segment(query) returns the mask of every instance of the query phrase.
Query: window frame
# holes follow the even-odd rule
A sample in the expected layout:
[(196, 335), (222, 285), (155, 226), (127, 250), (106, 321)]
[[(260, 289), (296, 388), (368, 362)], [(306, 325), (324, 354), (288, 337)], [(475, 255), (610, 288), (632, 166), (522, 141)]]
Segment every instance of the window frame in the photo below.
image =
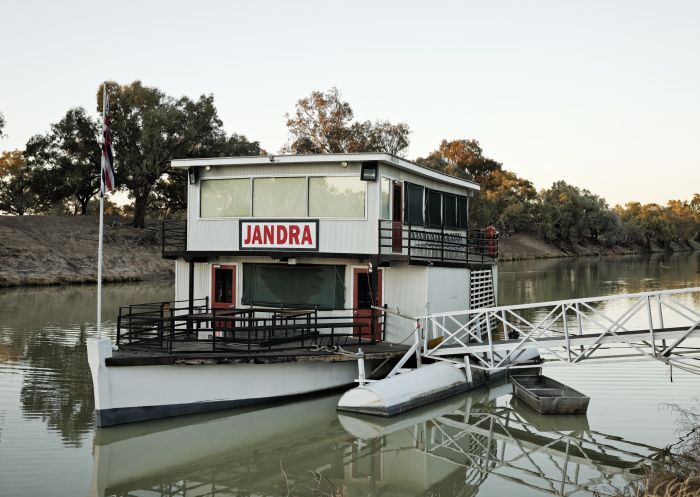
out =
[[(452, 230), (456, 230), (460, 229), (457, 208), (459, 195), (450, 193), (444, 193), (443, 198), (443, 225), (445, 229)], [(454, 220), (454, 224), (448, 225), (447, 222), (447, 197), (454, 199), (454, 212), (452, 213)]]
[[(254, 180), (260, 178), (264, 179), (269, 178), (306, 178), (305, 213), (303, 217), (296, 216), (276, 217), (272, 217), (272, 219), (316, 219), (346, 221), (364, 221), (368, 219), (368, 201), (369, 189), (365, 184), (364, 195), (364, 214), (362, 218), (354, 217), (350, 218), (346, 217), (309, 217), (309, 178), (316, 177), (360, 177), (355, 174), (349, 174), (300, 174), (278, 175), (250, 175), (240, 176), (228, 175), (204, 178), (201, 178), (196, 187), (196, 216), (193, 218), (198, 221), (228, 221), (242, 219), (256, 219), (253, 215), (253, 210)], [(250, 182), (250, 204), (249, 215), (244, 217), (201, 217), (201, 182), (206, 181), (229, 180), (231, 179), (248, 179)]]
[[(419, 226), (425, 226), (425, 194), (426, 186), (406, 181), (403, 182), (404, 190), (404, 216), (403, 223), (404, 225)], [(422, 190), (422, 194), (420, 195), (422, 204), (421, 211), (421, 222), (418, 223), (413, 221), (410, 217), (409, 198), (409, 190), (413, 187), (418, 187)]]
[[(444, 192), (426, 187), (424, 191), (425, 200), (424, 201), (424, 217), (425, 227), (435, 229), (440, 229), (444, 228), (444, 218), (443, 214), (444, 204)], [(429, 212), (429, 198), (428, 198), (430, 194), (437, 194), (440, 200), (440, 204), (439, 211), (440, 219), (439, 223), (432, 223), (430, 217)]]

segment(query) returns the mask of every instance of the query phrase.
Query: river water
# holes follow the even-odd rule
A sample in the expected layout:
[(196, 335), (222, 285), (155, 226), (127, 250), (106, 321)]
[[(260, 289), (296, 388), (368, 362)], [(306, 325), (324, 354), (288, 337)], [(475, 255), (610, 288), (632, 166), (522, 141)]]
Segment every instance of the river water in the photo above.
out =
[[(236, 410), (97, 430), (94, 423), (92, 390), (84, 343), (95, 332), (94, 287), (65, 287), (8, 289), (0, 291), (0, 496), (211, 496), (216, 495), (401, 496), (519, 496), (604, 494), (637, 474), (665, 446), (679, 439), (679, 417), (670, 405), (693, 406), (700, 395), (700, 377), (674, 369), (672, 382), (667, 366), (656, 362), (583, 365), (572, 368), (552, 368), (546, 373), (592, 397), (587, 416), (543, 417), (512, 400), (508, 384), (496, 384), (390, 420), (336, 414), (337, 394), (260, 409)], [(500, 263), (498, 292), (501, 305), (700, 285), (700, 255), (588, 258)], [(165, 283), (107, 285), (104, 290), (104, 316), (108, 332), (113, 334), (118, 306), (124, 303), (169, 300), (173, 295), (172, 285)], [(700, 302), (689, 300), (687, 304), (700, 311)]]

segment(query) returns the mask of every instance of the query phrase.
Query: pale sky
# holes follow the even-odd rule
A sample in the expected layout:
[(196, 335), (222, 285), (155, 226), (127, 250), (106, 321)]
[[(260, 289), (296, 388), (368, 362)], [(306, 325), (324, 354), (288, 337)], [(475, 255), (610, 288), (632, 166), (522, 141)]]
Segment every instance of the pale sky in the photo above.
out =
[(220, 1), (134, 1), (104, 2), (0, 0), (0, 109), (7, 121), (6, 138), (0, 140), (0, 150), (22, 148), (31, 135), (45, 131), (75, 105), (95, 111), (95, 95), (99, 82), (109, 78), (125, 84), (137, 79), (175, 96), (213, 93), (225, 129), (259, 141), (267, 151), (277, 152), (287, 140), (284, 116), (298, 99), (317, 89), (339, 88), (359, 119), (384, 119), (407, 122), (413, 131), (408, 159), (428, 154), (442, 139), (477, 138), (488, 155), (543, 189), (559, 178), (603, 196), (612, 204), (633, 200), (664, 203), (670, 198), (689, 198), (700, 189), (700, 1), (435, 1)]

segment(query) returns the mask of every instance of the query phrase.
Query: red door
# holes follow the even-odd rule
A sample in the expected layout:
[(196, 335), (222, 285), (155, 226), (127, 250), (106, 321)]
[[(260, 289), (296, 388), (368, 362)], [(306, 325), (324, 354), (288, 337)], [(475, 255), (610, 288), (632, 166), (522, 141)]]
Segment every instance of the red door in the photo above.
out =
[[(216, 265), (212, 267), (212, 275), (211, 279), (212, 283), (211, 296), (212, 308), (215, 314), (225, 314), (221, 309), (234, 309), (236, 300), (236, 265)], [(214, 326), (218, 329), (232, 328), (234, 323), (228, 320), (226, 321), (217, 321)]]
[(403, 228), (403, 191), (402, 184), (397, 181), (393, 181), (392, 198), (392, 252), (397, 253), (401, 253), (403, 249), (403, 238), (402, 234)]
[[(381, 340), (381, 318), (380, 311), (374, 310), (374, 326), (372, 326), (372, 306), (373, 296), (371, 291), (370, 276), (368, 269), (362, 268), (355, 268), (353, 271), (353, 296), (354, 322), (362, 324), (365, 326), (355, 328), (354, 334), (358, 335), (361, 333), (362, 339), (369, 339), (374, 335), (374, 340)], [(382, 306), (382, 270), (378, 268), (378, 284), (376, 300), (378, 308)]]

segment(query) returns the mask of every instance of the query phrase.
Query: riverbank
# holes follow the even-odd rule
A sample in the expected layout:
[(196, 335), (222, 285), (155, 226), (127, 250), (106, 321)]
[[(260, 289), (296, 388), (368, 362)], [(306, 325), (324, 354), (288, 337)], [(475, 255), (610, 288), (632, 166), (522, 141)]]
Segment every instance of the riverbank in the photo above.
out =
[[(97, 217), (89, 216), (0, 216), (0, 287), (27, 285), (46, 285), (96, 283), (98, 233), (99, 225)], [(155, 223), (145, 229), (136, 229), (129, 225), (130, 220), (117, 216), (107, 216), (105, 220), (104, 271), (104, 282), (140, 281), (173, 278), (174, 262), (161, 259), (160, 232), (159, 225)], [(612, 246), (601, 243), (591, 243), (583, 245), (555, 245), (526, 234), (516, 234), (499, 239), (499, 260), (505, 261), (583, 256), (616, 255), (656, 252), (665, 252), (665, 248), (654, 244), (649, 248), (641, 246)], [(700, 242), (691, 241), (681, 244), (671, 244), (670, 251), (677, 252), (700, 250)]]
[[(97, 274), (97, 255), (99, 224), (97, 216), (0, 216), (0, 287), (27, 285), (45, 285), (95, 283)], [(161, 259), (160, 234), (157, 224), (141, 230), (128, 226), (128, 220), (117, 216), (106, 216), (105, 221), (104, 246), (104, 282), (138, 281), (172, 278), (174, 267), (173, 261)]]
[(649, 247), (641, 245), (622, 246), (598, 242), (591, 242), (583, 244), (559, 244), (549, 243), (534, 236), (525, 234), (516, 234), (508, 236), (500, 236), (499, 241), (499, 261), (569, 257), (584, 256), (619, 255), (624, 255), (650, 253), (663, 253), (667, 251), (676, 252), (690, 252), (700, 250), (700, 243), (693, 240), (688, 240), (681, 243), (672, 242), (667, 249), (656, 243), (651, 243)]

